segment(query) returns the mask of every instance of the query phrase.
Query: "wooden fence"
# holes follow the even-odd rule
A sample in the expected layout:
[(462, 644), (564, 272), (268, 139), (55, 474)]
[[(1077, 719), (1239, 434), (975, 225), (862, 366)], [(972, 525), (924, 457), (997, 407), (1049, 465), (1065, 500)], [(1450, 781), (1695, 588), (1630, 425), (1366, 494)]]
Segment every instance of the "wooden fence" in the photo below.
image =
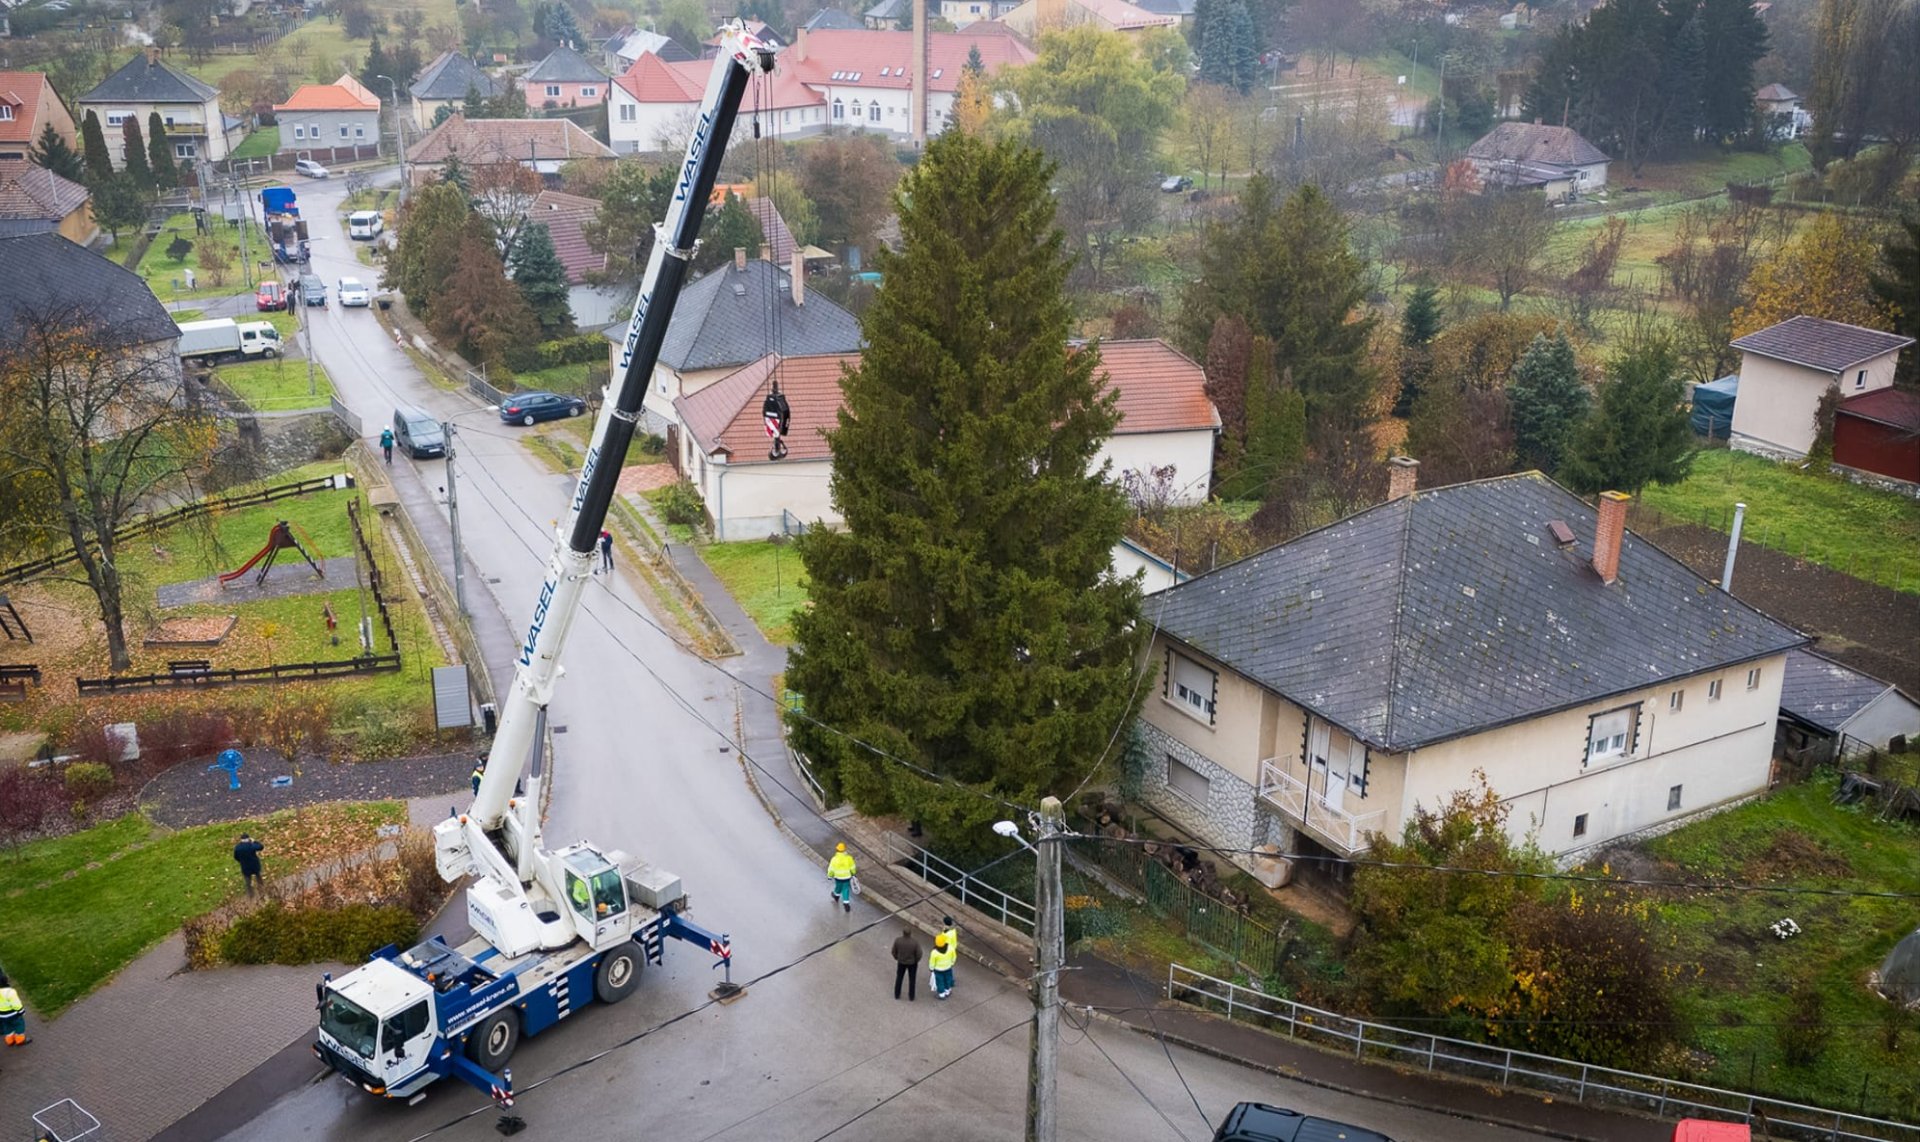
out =
[(348, 514), (357, 547), (366, 567), (370, 590), (377, 612), (386, 631), (393, 656), (397, 663), (399, 654), (399, 644), (396, 630), (384, 590), (384, 576), (374, 557), (362, 525), (358, 500), (352, 500), (348, 506)]
[(297, 681), (401, 670), (401, 656), (396, 652), (382, 655), (368, 655), (352, 659), (288, 664), (273, 664), (261, 667), (188, 670), (159, 674), (116, 676), (95, 679), (75, 678), (80, 694), (174, 688), (201, 688), (236, 683)]
[[(250, 506), (338, 486), (336, 476), (322, 476), (237, 495), (205, 499), (156, 515), (144, 516), (120, 527), (113, 533), (116, 543), (138, 536), (148, 535), (165, 527), (215, 511)], [(69, 550), (12, 566), (0, 571), (0, 585), (17, 583), (51, 571), (77, 560), (77, 555)], [(352, 487), (351, 477), (347, 477), (346, 487)]]

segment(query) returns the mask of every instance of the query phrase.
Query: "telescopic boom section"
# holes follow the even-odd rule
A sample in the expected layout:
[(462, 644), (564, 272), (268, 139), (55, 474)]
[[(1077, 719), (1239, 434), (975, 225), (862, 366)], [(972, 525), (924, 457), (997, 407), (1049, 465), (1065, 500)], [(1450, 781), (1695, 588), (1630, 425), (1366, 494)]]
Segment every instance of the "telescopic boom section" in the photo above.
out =
[[(595, 552), (667, 329), (690, 266), (701, 224), (745, 92), (753, 76), (772, 72), (775, 53), (735, 21), (723, 29), (721, 45), (663, 224), (659, 224), (621, 354), (612, 397), (603, 404), (566, 520), (558, 534), (543, 586), (518, 654), (515, 681), (503, 704), (501, 722), (488, 758), (487, 771), (469, 814), (471, 823), (488, 832), (501, 827), (519, 771), (531, 752), (539, 711), (548, 704), (559, 669), (558, 660), (592, 569)], [(513, 844), (522, 881), (527, 878), (529, 850), (537, 843), (537, 787), (530, 785)]]

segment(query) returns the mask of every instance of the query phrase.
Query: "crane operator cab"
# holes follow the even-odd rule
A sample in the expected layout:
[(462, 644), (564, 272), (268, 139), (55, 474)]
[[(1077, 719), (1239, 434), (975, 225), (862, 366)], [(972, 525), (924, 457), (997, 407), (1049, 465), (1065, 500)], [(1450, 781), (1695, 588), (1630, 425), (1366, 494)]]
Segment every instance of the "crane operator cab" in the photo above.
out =
[(625, 879), (620, 870), (596, 849), (588, 845), (577, 845), (562, 851), (560, 860), (565, 884), (563, 896), (577, 934), (596, 948), (604, 948), (612, 941), (629, 937), (632, 929)]

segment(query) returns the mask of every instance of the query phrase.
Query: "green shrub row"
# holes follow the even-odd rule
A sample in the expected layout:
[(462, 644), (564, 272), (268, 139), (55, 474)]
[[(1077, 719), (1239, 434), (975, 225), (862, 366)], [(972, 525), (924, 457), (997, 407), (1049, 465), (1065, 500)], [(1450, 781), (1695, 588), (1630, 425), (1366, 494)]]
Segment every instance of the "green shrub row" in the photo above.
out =
[(297, 965), (329, 961), (358, 962), (388, 944), (411, 945), (418, 935), (419, 923), (403, 906), (356, 903), (331, 907), (296, 909), (275, 900), (235, 920), (220, 939), (220, 957), (228, 963)]
[(540, 368), (550, 368), (570, 364), (599, 362), (607, 359), (608, 347), (605, 338), (599, 334), (584, 334), (542, 342), (535, 348)]

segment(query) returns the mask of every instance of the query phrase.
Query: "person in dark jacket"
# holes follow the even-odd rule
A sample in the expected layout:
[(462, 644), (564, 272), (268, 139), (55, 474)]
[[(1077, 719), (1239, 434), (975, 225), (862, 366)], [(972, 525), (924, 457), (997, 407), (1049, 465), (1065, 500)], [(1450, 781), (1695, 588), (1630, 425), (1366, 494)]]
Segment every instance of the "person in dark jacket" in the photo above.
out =
[(249, 834), (243, 833), (233, 849), (233, 858), (239, 865), (248, 895), (253, 894), (257, 885), (263, 884), (260, 854), (265, 847), (262, 843), (253, 839)]
[(903, 928), (901, 936), (892, 944), (892, 955), (896, 965), (896, 973), (894, 985), (894, 999), (900, 999), (901, 981), (905, 980), (907, 987), (907, 997), (910, 1002), (916, 1000), (915, 992), (917, 968), (921, 960), (922, 952), (911, 928)]

